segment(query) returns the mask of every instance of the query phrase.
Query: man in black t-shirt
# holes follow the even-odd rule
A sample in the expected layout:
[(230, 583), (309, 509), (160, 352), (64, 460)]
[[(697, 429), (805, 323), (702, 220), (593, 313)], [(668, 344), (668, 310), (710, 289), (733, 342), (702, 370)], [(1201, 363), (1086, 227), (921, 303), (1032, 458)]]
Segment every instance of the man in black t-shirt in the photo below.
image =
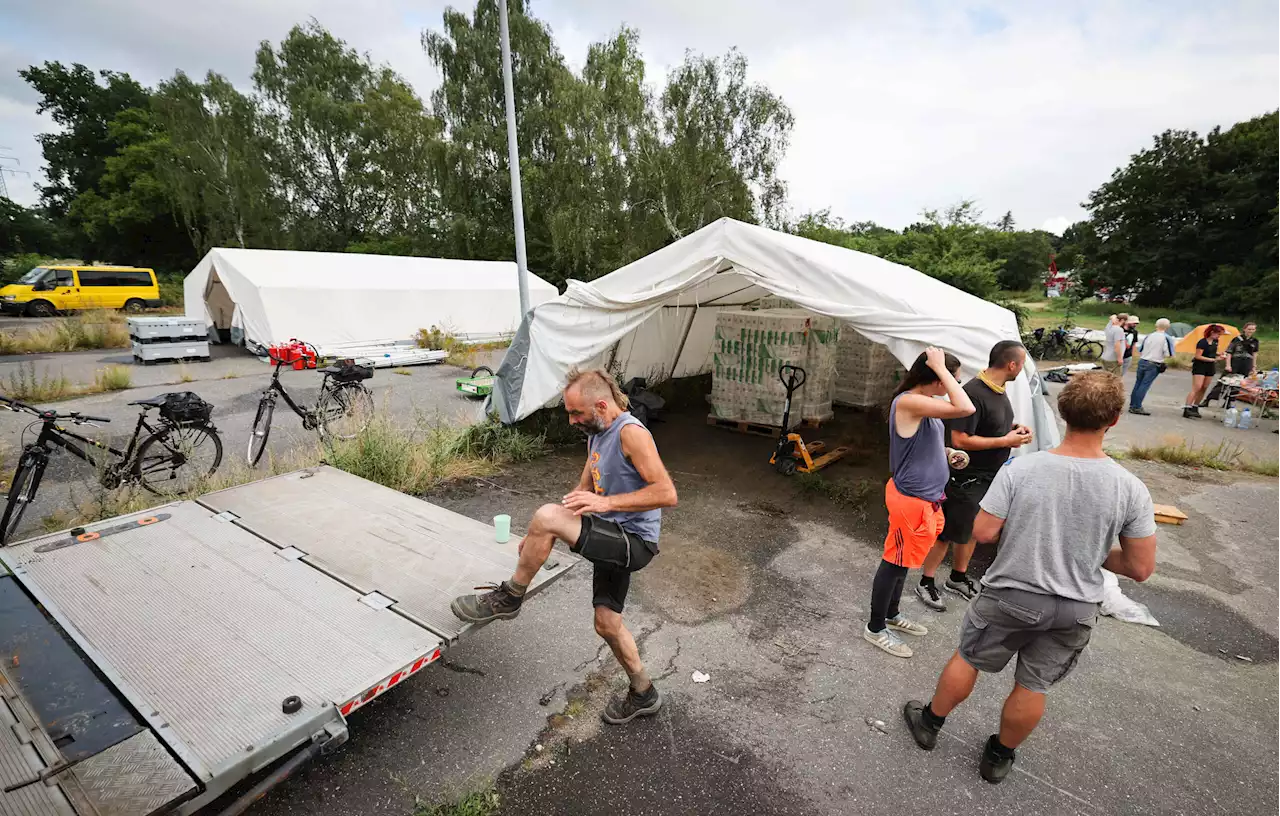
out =
[(1259, 349), (1259, 340), (1255, 337), (1256, 329), (1256, 324), (1251, 322), (1244, 325), (1242, 334), (1232, 339), (1227, 348), (1227, 372), (1248, 377), (1256, 370), (1256, 359)]
[(946, 605), (935, 584), (935, 573), (946, 555), (949, 546), (953, 547), (952, 571), (945, 585), (946, 589), (968, 600), (976, 594), (976, 589), (965, 573), (975, 547), (972, 530), (982, 498), (1012, 450), (1033, 440), (1030, 429), (1014, 423), (1013, 409), (1005, 390), (1006, 385), (1022, 372), (1027, 350), (1017, 341), (1001, 341), (991, 349), (988, 367), (963, 386), (977, 410), (973, 414), (947, 423), (951, 447), (968, 452), (970, 464), (962, 470), (952, 469), (943, 506), (945, 521), (943, 530), (924, 562), (922, 579), (915, 593), (926, 606), (939, 611), (946, 610)]

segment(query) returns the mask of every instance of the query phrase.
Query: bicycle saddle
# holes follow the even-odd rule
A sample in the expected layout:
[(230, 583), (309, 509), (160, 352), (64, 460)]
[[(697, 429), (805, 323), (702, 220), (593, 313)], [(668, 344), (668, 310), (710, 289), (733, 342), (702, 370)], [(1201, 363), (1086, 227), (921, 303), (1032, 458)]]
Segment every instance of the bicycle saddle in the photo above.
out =
[(165, 405), (167, 394), (162, 394), (150, 398), (131, 402), (127, 405), (135, 405), (151, 407), (161, 407)]

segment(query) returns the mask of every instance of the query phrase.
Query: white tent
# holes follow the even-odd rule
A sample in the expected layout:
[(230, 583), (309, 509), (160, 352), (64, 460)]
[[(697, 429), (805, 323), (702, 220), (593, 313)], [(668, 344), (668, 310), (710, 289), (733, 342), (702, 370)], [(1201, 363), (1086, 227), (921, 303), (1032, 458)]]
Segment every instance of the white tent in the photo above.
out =
[[(591, 283), (570, 281), (566, 293), (530, 310), (500, 368), (494, 402), (503, 420), (512, 423), (557, 400), (568, 370), (573, 366), (606, 365), (628, 377), (690, 376), (710, 371), (712, 343), (717, 310), (742, 306), (772, 294), (814, 312), (840, 319), (872, 341), (882, 343), (907, 368), (927, 345), (938, 345), (961, 359), (963, 381), (985, 367), (990, 348), (1000, 340), (1020, 338), (1013, 313), (912, 269), (866, 254), (725, 218)], [(1009, 389), (1017, 420), (1036, 430), (1037, 444), (1020, 450), (1056, 445), (1060, 433), (1042, 394), (1034, 365), (1029, 359), (1024, 373)]]
[[(484, 340), (515, 332), (520, 320), (516, 265), (511, 262), (473, 261), (361, 254), (218, 248), (209, 251), (184, 280), (186, 316), (205, 320), (209, 327), (233, 330), (233, 336), (262, 346), (298, 338), (319, 346), (381, 340), (408, 340), (420, 329), (436, 326), (466, 340)], [(556, 296), (556, 288), (530, 273), (529, 288), (531, 306)]]

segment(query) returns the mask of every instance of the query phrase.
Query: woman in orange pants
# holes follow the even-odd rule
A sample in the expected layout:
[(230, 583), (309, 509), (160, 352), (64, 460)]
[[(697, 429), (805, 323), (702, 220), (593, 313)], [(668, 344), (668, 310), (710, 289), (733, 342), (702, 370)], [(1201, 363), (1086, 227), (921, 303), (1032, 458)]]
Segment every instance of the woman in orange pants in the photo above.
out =
[[(908, 659), (913, 652), (896, 633), (920, 636), (927, 634), (927, 628), (900, 615), (898, 606), (908, 569), (920, 567), (944, 526), (941, 504), (949, 475), (943, 420), (968, 416), (976, 409), (955, 378), (960, 366), (957, 357), (931, 346), (917, 358), (895, 393), (889, 413), (890, 463), (892, 475), (884, 491), (890, 521), (883, 559), (873, 581), (870, 618), (863, 638), (890, 654)], [(936, 399), (946, 394), (950, 401)]]

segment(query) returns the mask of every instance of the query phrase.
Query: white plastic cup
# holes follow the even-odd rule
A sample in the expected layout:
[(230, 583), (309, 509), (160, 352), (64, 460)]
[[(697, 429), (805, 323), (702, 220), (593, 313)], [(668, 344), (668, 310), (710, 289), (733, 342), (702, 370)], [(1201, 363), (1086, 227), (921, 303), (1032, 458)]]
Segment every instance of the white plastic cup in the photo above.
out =
[(511, 517), (505, 513), (494, 516), (493, 521), (495, 529), (495, 538), (497, 543), (504, 544), (510, 541), (510, 533)]

